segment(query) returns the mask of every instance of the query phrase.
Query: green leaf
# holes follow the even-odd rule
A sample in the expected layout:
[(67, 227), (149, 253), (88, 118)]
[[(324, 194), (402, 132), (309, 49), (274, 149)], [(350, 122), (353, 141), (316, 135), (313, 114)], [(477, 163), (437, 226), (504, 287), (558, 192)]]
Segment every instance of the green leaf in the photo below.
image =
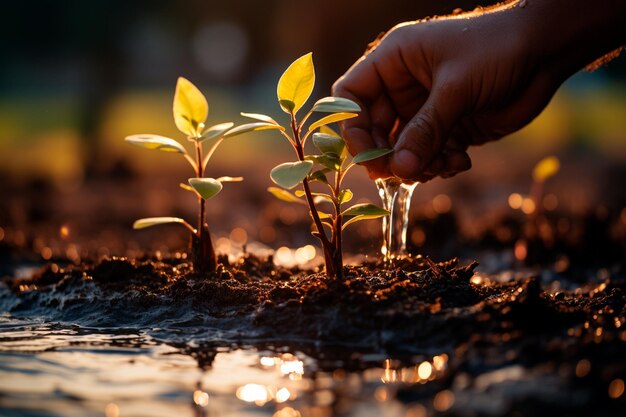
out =
[(186, 222), (185, 220), (180, 218), (174, 217), (153, 217), (149, 218), (144, 218), (136, 220), (133, 225), (133, 229), (137, 229), (136, 230), (154, 226), (156, 225), (172, 223), (180, 223), (185, 224)]
[(280, 77), (277, 88), (277, 95), (279, 103), (285, 112), (290, 114), (294, 114), (302, 107), (309, 97), (313, 90), (315, 82), (315, 75), (312, 57), (312, 53), (308, 53), (294, 61)]
[(223, 187), (222, 183), (215, 179), (211, 178), (189, 178), (188, 182), (196, 191), (203, 199), (207, 200), (215, 196), (221, 191)]
[(343, 112), (341, 113), (337, 113), (326, 116), (319, 120), (315, 122), (309, 127), (309, 131), (313, 131), (318, 128), (325, 125), (344, 120), (356, 117), (359, 115), (356, 113), (347, 113)]
[(197, 193), (194, 188), (190, 186), (187, 184), (183, 183), (179, 183), (179, 187), (183, 189), (184, 190), (192, 192), (196, 194), (198, 194)]
[(326, 184), (330, 184), (329, 183), (324, 172), (328, 170), (318, 170), (311, 172), (309, 175), (309, 180), (312, 181), (318, 181)]
[(339, 97), (326, 97), (317, 101), (313, 106), (312, 111), (319, 112), (327, 112), (331, 113), (338, 112), (358, 112), (362, 110), (358, 104), (351, 100)]
[(318, 163), (334, 171), (339, 171), (341, 165), (341, 161), (337, 155), (328, 153), (330, 154), (318, 155), (309, 155), (304, 158), (313, 162)]
[[(317, 198), (316, 199), (316, 200), (325, 201), (327, 201), (331, 203), (334, 203), (333, 197), (331, 195), (323, 193), (316, 192), (312, 192), (311, 195)], [(298, 190), (294, 192), (297, 197), (304, 197), (306, 193), (302, 190)]]
[(203, 132), (202, 141), (207, 140), (213, 140), (211, 139), (222, 137), (225, 132), (226, 132), (234, 126), (234, 123), (230, 122), (226, 122), (212, 126), (207, 129)]
[(324, 134), (341, 138), (341, 136), (334, 130), (326, 125), (320, 127), (319, 132)]
[(327, 154), (342, 155), (345, 145), (345, 143), (342, 138), (335, 136), (322, 133), (314, 133), (312, 137), (313, 143), (323, 154)]
[(376, 206), (376, 205), (369, 203), (360, 203), (362, 204), (357, 204), (347, 209), (341, 213), (344, 216), (359, 216), (364, 215), (371, 216), (375, 216), (379, 217), (389, 215), (388, 211)]
[(278, 123), (274, 119), (269, 116), (263, 114), (253, 113), (249, 113), (241, 112), (240, 114), (245, 117), (251, 118), (257, 120), (267, 123), (270, 123), (278, 125)]
[(344, 222), (342, 226), (342, 230), (343, 230), (348, 226), (359, 221), (373, 219), (379, 218), (384, 216), (378, 215), (360, 215), (351, 218), (345, 222)]
[(200, 137), (203, 125), (208, 115), (208, 104), (206, 99), (202, 93), (189, 81), (183, 77), (179, 77), (177, 82), (173, 105), (173, 111), (175, 123), (179, 130), (189, 136), (196, 137)]
[(302, 200), (293, 194), (286, 190), (276, 187), (268, 187), (267, 191), (269, 192), (277, 198), (284, 201), (288, 202), (306, 204)]
[(270, 177), (274, 183), (288, 189), (292, 188), (301, 182), (310, 172), (313, 166), (313, 161), (299, 161), (297, 162), (290, 162), (281, 164), (272, 169), (270, 173)]
[(242, 177), (237, 177), (223, 176), (216, 179), (218, 181), (221, 183), (226, 182), (240, 182), (244, 180), (244, 178)]
[(339, 196), (339, 204), (342, 204), (351, 201), (353, 197), (353, 192), (349, 189), (344, 189), (340, 191)]
[(173, 139), (157, 135), (147, 134), (138, 134), (125, 137), (126, 142), (131, 144), (149, 149), (153, 149), (170, 152), (186, 154), (187, 153), (184, 147), (180, 143)]
[(281, 130), (286, 130), (282, 126), (270, 123), (264, 122), (257, 122), (253, 123), (245, 124), (235, 127), (227, 132), (222, 136), (225, 138), (236, 136), (245, 133), (253, 131), (258, 131), (274, 129)]
[(352, 162), (356, 164), (376, 159), (385, 155), (392, 153), (394, 149), (382, 148), (376, 148), (374, 149), (369, 149), (358, 154), (354, 156)]

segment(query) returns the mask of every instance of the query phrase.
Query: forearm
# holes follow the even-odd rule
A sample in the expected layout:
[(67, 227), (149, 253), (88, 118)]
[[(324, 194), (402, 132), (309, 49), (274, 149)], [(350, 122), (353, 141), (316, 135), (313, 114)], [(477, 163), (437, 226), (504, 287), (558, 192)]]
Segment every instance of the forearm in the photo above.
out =
[(510, 11), (518, 17), (523, 31), (528, 33), (529, 47), (540, 49), (540, 58), (551, 62), (558, 76), (565, 78), (626, 44), (626, 0), (522, 0)]

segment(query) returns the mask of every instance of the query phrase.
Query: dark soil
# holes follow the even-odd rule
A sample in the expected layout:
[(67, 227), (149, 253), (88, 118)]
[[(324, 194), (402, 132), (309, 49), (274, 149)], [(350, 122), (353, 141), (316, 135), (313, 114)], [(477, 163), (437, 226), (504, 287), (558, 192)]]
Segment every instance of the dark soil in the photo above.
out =
[[(473, 273), (477, 264), (459, 265), (456, 260), (438, 264), (421, 257), (404, 260), (392, 268), (371, 264), (345, 268), (345, 281), (330, 280), (323, 273), (275, 267), (272, 260), (247, 255), (231, 266), (223, 257), (218, 272), (200, 277), (184, 259), (146, 260), (107, 259), (93, 265), (69, 266), (48, 265), (32, 278), (6, 280), (13, 294), (1, 297), (10, 314), (36, 311), (54, 320), (78, 322), (89, 325), (152, 328), (154, 334), (197, 358), (200, 366), (209, 367), (218, 346), (253, 345), (259, 347), (293, 346), (319, 359), (321, 369), (334, 366), (338, 357), (348, 367), (366, 367), (359, 357), (366, 352), (386, 352), (401, 358), (427, 352), (448, 352), (451, 356), (449, 377), (436, 381), (436, 390), (459, 384), (453, 376), (462, 374), (471, 379), (491, 370), (515, 364), (545, 376), (556, 374), (570, 396), (578, 390), (585, 393), (572, 404), (564, 393), (547, 401), (532, 390), (511, 402), (522, 415), (586, 415), (592, 411), (605, 415), (617, 415), (624, 402), (607, 400), (607, 387), (612, 380), (626, 377), (626, 328), (626, 281), (621, 271), (614, 271), (593, 283), (572, 290), (546, 291), (537, 276), (507, 282)], [(407, 402), (418, 401), (423, 391), (407, 387), (397, 392), (398, 398)], [(590, 371), (581, 372), (579, 362), (586, 359), (593, 365)], [(184, 342), (194, 335), (202, 339), (207, 341), (191, 346)]]

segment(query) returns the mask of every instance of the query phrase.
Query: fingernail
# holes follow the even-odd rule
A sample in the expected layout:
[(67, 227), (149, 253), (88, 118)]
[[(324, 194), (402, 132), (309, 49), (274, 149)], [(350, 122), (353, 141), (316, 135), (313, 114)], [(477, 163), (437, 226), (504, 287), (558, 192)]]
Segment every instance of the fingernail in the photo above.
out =
[(419, 159), (414, 153), (410, 151), (405, 149), (400, 150), (395, 152), (394, 153), (391, 159), (391, 166), (393, 173), (397, 176), (401, 178), (411, 178), (415, 176), (418, 172), (419, 168)]

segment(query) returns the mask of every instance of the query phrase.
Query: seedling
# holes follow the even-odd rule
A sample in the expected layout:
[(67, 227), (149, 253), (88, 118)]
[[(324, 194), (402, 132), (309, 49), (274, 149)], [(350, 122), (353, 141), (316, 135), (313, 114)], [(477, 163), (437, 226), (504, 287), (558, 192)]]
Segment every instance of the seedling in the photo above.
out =
[(246, 132), (270, 129), (284, 129), (276, 124), (265, 122), (250, 123), (235, 127), (231, 121), (204, 128), (209, 109), (205, 96), (187, 79), (178, 77), (173, 104), (173, 114), (175, 123), (178, 129), (187, 136), (194, 149), (192, 157), (181, 143), (173, 139), (153, 134), (139, 134), (126, 137), (125, 142), (145, 148), (180, 154), (190, 163), (196, 177), (189, 178), (187, 184), (181, 183), (181, 188), (197, 196), (199, 208), (197, 227), (195, 228), (184, 219), (175, 217), (159, 217), (143, 218), (134, 222), (133, 229), (141, 229), (161, 224), (174, 223), (184, 226), (192, 233), (191, 246), (194, 265), (202, 272), (215, 270), (217, 266), (217, 259), (206, 219), (206, 200), (213, 198), (222, 190), (224, 183), (242, 181), (242, 177), (230, 177), (208, 178), (203, 175), (210, 159), (223, 140)]
[[(312, 54), (309, 53), (294, 61), (281, 76), (277, 88), (278, 101), (281, 109), (290, 116), (290, 133), (285, 129), (279, 130), (291, 144), (297, 156), (297, 161), (280, 164), (271, 170), (270, 176), (273, 182), (281, 187), (271, 187), (267, 190), (281, 200), (308, 205), (312, 221), (312, 234), (318, 238), (324, 253), (326, 273), (329, 277), (343, 278), (342, 231), (349, 225), (361, 220), (377, 218), (390, 213), (372, 204), (357, 204), (344, 210), (341, 206), (353, 198), (352, 190), (342, 188), (342, 182), (347, 172), (356, 164), (375, 159), (393, 151), (389, 149), (371, 149), (357, 155), (348, 163), (348, 153), (344, 140), (326, 125), (358, 116), (360, 108), (354, 101), (337, 97), (326, 97), (317, 101), (303, 118), (299, 119), (295, 116), (306, 102), (313, 91), (315, 80), (315, 75)], [(275, 120), (266, 115), (242, 113), (243, 116), (280, 126)], [(309, 136), (320, 154), (306, 155), (304, 148)], [(330, 193), (314, 192), (310, 189), (312, 181), (328, 186)], [(331, 113), (308, 125), (305, 129), (308, 119), (315, 113)], [(324, 212), (316, 205), (328, 202), (332, 207), (332, 212)], [(299, 185), (303, 188), (292, 193), (288, 190)], [(334, 179), (329, 181), (327, 174), (334, 174)]]

